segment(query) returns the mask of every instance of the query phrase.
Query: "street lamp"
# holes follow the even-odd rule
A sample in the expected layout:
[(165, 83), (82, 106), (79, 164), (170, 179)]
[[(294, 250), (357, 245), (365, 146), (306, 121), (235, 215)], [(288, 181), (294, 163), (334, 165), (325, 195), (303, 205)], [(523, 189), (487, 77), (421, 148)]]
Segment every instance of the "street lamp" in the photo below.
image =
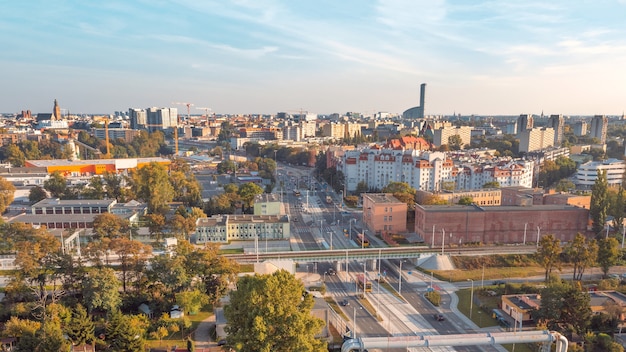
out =
[(445, 237), (445, 229), (442, 229), (442, 247), (441, 245), (442, 251), (442, 256), (444, 255), (444, 251)]
[(402, 264), (404, 261), (405, 260), (400, 260), (399, 267), (399, 287), (398, 292), (401, 296), (402, 277)]
[(330, 236), (330, 250), (333, 250), (333, 233), (334, 232), (330, 231), (328, 233)]
[(474, 284), (474, 280), (472, 279), (468, 279), (466, 280), (471, 281), (471, 287), (470, 304), (470, 308), (469, 317), (471, 321), (472, 316), (473, 304), (473, 300)]
[[(354, 307), (353, 308), (353, 323), (352, 338), (355, 339), (356, 339), (356, 310), (357, 310), (356, 306)], [(362, 307), (359, 307), (359, 309), (362, 309)]]
[(537, 249), (539, 245), (540, 233), (540, 228), (541, 227), (537, 226), (537, 234), (536, 245)]

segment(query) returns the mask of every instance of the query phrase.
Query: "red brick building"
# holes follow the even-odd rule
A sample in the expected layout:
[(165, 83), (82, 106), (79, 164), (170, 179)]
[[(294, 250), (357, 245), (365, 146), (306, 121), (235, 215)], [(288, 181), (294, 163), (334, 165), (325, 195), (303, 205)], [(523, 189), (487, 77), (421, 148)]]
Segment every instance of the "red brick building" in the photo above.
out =
[(472, 242), (491, 243), (524, 243), (524, 230), (526, 225), (526, 243), (534, 243), (537, 239), (538, 231), (540, 236), (552, 234), (561, 241), (571, 241), (578, 232), (586, 234), (590, 210), (567, 205), (537, 205), (528, 207), (512, 206), (488, 207), (454, 205), (448, 206), (425, 206), (416, 204), (415, 232), (423, 238), (427, 244), (437, 246), (442, 244), (442, 236), (445, 236), (445, 244), (449, 243), (455, 245)]

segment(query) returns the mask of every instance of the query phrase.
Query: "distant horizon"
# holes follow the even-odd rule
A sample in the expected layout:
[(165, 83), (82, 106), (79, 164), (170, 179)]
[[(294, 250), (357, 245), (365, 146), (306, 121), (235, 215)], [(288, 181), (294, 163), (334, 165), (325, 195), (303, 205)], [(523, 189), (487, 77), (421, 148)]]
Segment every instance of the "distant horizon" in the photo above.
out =
[(626, 109), (626, 64), (626, 28), (623, 24), (626, 0), (595, 2), (556, 0), (551, 2), (502, 0), (494, 3), (484, 0), (360, 0), (301, 2), (278, 0), (173, 0), (153, 2), (134, 0), (113, 0), (102, 2), (65, 2), (34, 0), (4, 2), (0, 20), (0, 42), (3, 48), (0, 67), (4, 90), (0, 97), (0, 110), (15, 114), (23, 110), (49, 112), (56, 97), (63, 109), (78, 113), (126, 111), (130, 107), (184, 107), (173, 102), (193, 103), (192, 111), (200, 114), (205, 107), (218, 114), (271, 114), (303, 110), (318, 114), (354, 111), (368, 115), (379, 111), (398, 114), (419, 104), (420, 84), (427, 83), (425, 115), (514, 116), (528, 112), (572, 116), (621, 116)]

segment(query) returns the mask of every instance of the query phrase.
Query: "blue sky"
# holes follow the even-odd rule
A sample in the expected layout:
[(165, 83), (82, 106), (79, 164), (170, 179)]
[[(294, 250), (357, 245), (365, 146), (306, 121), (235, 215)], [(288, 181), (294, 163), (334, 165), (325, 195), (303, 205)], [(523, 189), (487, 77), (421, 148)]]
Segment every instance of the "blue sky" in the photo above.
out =
[(196, 107), (209, 107), (216, 113), (270, 113), (302, 110), (321, 114), (350, 111), (399, 113), (418, 104), (420, 82), (427, 83), (426, 114), (541, 114), (596, 114), (621, 115), (626, 108), (626, 0), (550, 1), (341, 0), (291, 1), (253, 0), (122, 0), (93, 1), (73, 0), (0, 0), (0, 76), (2, 80), (0, 112), (15, 112), (29, 108), (34, 112), (50, 112), (55, 98), (72, 113), (110, 113), (131, 107), (172, 106), (172, 102), (193, 102), (192, 113), (204, 113)]

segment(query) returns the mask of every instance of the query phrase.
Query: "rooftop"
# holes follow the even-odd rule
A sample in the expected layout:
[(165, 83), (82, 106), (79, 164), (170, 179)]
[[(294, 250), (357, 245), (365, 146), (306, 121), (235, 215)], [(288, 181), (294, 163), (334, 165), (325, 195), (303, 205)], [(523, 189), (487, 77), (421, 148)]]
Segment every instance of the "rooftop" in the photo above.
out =
[(116, 200), (98, 200), (90, 199), (68, 200), (61, 200), (57, 198), (47, 198), (40, 201), (33, 205), (33, 207), (40, 207), (69, 206), (92, 206), (107, 207), (111, 205), (116, 203)]
[(379, 203), (390, 203), (388, 204), (397, 203), (404, 203), (400, 201), (391, 194), (389, 193), (362, 193), (363, 197), (368, 199), (374, 203), (378, 204)]

